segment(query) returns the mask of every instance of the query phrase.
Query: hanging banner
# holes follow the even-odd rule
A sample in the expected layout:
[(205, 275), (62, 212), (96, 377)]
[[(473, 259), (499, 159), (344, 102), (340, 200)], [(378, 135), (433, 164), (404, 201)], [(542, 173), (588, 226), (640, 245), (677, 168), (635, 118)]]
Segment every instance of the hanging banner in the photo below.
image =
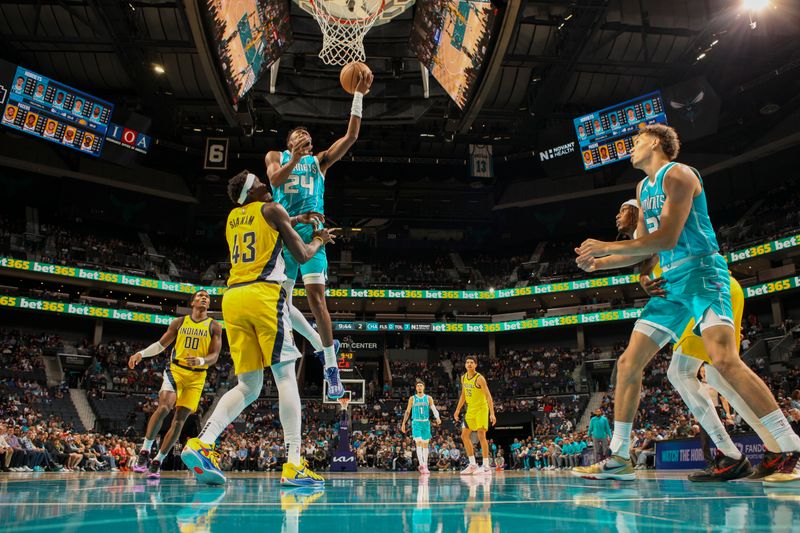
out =
[(473, 177), (490, 178), (494, 178), (492, 159), (492, 145), (469, 145), (469, 151), (470, 155), (469, 160), (470, 175)]

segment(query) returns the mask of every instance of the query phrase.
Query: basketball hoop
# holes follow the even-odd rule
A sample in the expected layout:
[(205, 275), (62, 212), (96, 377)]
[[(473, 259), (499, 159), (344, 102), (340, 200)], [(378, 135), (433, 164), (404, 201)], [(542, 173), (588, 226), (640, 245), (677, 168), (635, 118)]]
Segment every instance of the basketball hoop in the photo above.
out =
[(323, 43), (319, 56), (325, 64), (343, 66), (352, 62), (364, 62), (366, 58), (363, 41), (366, 34), (372, 27), (385, 8), (386, 0), (307, 0), (312, 7), (311, 12), (320, 27), (323, 37)]
[(342, 411), (346, 411), (349, 405), (350, 401), (350, 397), (348, 396), (343, 396), (337, 400), (340, 405)]

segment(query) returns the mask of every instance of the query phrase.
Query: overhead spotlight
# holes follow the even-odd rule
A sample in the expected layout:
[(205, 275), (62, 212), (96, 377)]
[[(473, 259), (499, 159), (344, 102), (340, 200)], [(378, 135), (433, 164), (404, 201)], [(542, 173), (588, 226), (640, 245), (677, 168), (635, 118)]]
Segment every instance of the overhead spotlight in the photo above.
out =
[(742, 9), (749, 11), (759, 11), (764, 9), (770, 5), (770, 0), (742, 0)]
[(154, 62), (153, 67), (154, 72), (160, 75), (165, 73), (165, 69), (164, 68), (161, 64), (155, 63)]
[(696, 60), (701, 60), (706, 57), (706, 53), (702, 53), (698, 56), (697, 56)]

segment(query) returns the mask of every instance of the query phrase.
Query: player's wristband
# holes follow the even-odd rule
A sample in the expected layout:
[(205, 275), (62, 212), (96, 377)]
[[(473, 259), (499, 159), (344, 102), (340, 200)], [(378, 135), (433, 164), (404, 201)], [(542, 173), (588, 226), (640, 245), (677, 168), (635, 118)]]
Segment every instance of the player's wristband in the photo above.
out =
[(206, 363), (205, 359), (202, 357), (200, 357), (199, 360), (200, 361), (198, 366), (204, 366)]
[(315, 237), (311, 240), (319, 240), (323, 246), (325, 243), (324, 239), (319, 236), (313, 236)]
[(363, 105), (363, 94), (359, 92), (355, 92), (353, 96), (353, 100), (351, 110), (351, 115), (356, 116), (362, 119)]

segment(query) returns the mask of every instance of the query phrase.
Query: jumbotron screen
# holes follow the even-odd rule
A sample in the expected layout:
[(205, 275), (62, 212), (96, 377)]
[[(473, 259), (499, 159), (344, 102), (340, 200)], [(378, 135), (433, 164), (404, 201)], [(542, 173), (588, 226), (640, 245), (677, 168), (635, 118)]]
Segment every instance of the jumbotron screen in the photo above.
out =
[(113, 111), (113, 104), (41, 75), (18, 65), (11, 84), (7, 102), (3, 111), (2, 120), (3, 125), (66, 147), (97, 157), (101, 154), (106, 133)]
[(462, 110), (470, 99), (483, 65), (492, 36), (497, 10), (490, 1), (472, 0), (431, 0), (416, 3), (416, 12), (409, 44), (411, 49), (458, 106)]
[(633, 140), (640, 126), (658, 123), (668, 123), (660, 92), (656, 91), (600, 110), (573, 120), (585, 170), (588, 170), (629, 158)]
[(212, 37), (211, 44), (215, 50), (234, 105), (249, 92), (252, 87), (279, 57), (292, 41), (292, 33), (289, 14), (288, 0), (240, 0), (236, 1), (216, 0), (207, 0), (207, 8), (204, 13)]

